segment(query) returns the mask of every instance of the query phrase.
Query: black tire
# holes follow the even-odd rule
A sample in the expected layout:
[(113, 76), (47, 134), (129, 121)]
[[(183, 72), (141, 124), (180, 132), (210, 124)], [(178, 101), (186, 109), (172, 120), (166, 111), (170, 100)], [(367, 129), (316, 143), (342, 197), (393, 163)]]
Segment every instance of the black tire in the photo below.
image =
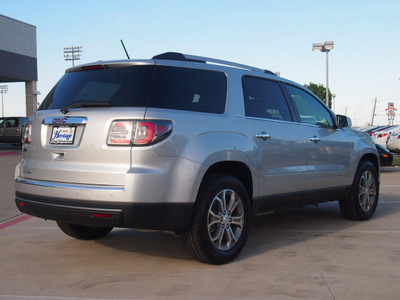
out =
[(99, 239), (107, 235), (113, 228), (111, 227), (89, 227), (81, 225), (66, 223), (61, 221), (57, 221), (57, 224), (62, 231), (69, 236), (70, 236), (77, 239), (84, 240), (90, 240)]
[(249, 196), (247, 191), (239, 180), (233, 176), (220, 174), (208, 176), (200, 187), (192, 220), (191, 226), (182, 233), (182, 238), (183, 244), (191, 256), (195, 259), (201, 262), (218, 265), (230, 262), (238, 256), (242, 250), (247, 240), (250, 226), (251, 212)]
[(346, 218), (353, 220), (359, 220), (357, 221), (367, 220), (372, 217), (377, 207), (379, 196), (379, 180), (378, 173), (374, 165), (369, 161), (362, 161), (358, 168), (352, 185), (350, 194), (348, 198), (339, 200), (339, 204), (342, 215)]

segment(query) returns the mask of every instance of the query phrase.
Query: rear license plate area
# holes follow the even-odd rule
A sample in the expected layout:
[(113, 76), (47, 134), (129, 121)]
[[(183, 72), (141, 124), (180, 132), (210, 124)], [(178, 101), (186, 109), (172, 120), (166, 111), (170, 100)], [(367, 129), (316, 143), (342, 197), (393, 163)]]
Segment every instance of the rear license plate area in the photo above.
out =
[(62, 145), (69, 144), (73, 144), (74, 142), (76, 130), (76, 126), (54, 126), (52, 130), (52, 132), (50, 140), (50, 144), (64, 144)]

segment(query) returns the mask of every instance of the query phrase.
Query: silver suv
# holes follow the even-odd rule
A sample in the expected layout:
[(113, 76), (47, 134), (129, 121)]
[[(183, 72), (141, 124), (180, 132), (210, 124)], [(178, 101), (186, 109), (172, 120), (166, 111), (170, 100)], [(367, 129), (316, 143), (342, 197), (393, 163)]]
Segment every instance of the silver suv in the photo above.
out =
[(103, 237), (115, 227), (136, 228), (175, 231), (180, 235), (187, 250), (197, 260), (208, 263), (221, 264), (231, 261), (240, 253), (248, 239), (251, 215), (290, 206), (300, 206), (339, 199), (340, 209), (345, 217), (356, 220), (367, 220), (375, 213), (379, 195), (379, 161), (377, 151), (369, 137), (350, 128), (350, 120), (343, 116), (336, 116), (313, 94), (302, 86), (277, 76), (269, 71), (225, 61), (176, 53), (165, 53), (148, 60), (103, 61), (70, 68), (51, 91), (27, 125), (25, 134), (22, 161), (16, 168), (16, 205), (22, 212), (46, 219), (55, 220), (63, 232), (75, 238), (89, 240)]

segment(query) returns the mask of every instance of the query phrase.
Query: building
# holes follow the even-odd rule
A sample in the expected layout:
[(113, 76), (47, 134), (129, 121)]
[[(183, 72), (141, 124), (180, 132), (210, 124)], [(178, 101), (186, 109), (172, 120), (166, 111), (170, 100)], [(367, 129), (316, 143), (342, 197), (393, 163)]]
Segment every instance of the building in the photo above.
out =
[(30, 116), (37, 108), (37, 82), (38, 78), (37, 67), (36, 27), (32, 25), (16, 20), (0, 14), (0, 83), (11, 82), (25, 82), (26, 104), (26, 116)]

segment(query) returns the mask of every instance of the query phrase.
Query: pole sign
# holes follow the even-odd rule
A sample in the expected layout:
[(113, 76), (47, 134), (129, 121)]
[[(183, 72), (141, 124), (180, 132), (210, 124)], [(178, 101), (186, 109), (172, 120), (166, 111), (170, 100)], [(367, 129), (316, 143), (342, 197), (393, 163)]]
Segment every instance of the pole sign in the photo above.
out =
[(389, 102), (388, 104), (388, 108), (384, 110), (387, 111), (388, 121), (389, 121), (389, 125), (393, 125), (394, 118), (396, 114), (397, 109), (394, 106), (394, 102)]

